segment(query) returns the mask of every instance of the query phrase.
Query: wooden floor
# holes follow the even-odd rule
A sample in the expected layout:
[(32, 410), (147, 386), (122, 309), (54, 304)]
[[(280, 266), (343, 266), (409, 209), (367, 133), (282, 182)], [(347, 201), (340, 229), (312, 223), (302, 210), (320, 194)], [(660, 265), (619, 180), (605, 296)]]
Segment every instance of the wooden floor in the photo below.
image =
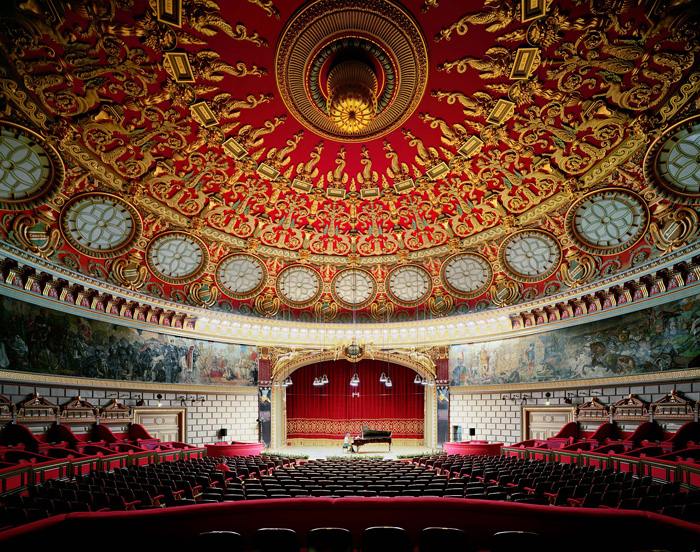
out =
[(410, 454), (422, 455), (434, 452), (431, 448), (423, 446), (400, 446), (392, 445), (390, 452), (388, 444), (365, 445), (361, 447), (359, 453), (352, 454), (343, 452), (342, 444), (335, 446), (288, 446), (268, 450), (272, 453), (297, 454), (309, 455), (309, 459), (323, 459), (329, 456), (356, 456), (360, 457), (381, 456), (385, 459), (396, 459), (397, 455)]

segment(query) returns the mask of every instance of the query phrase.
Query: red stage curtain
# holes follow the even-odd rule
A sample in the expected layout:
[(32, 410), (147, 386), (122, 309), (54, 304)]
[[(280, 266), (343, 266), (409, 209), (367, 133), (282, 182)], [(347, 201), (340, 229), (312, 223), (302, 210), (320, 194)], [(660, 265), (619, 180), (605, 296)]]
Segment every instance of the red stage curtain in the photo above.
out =
[[(405, 367), (379, 361), (363, 360), (355, 365), (344, 360), (303, 367), (292, 374), (293, 385), (287, 388), (287, 436), (288, 440), (301, 439), (342, 439), (347, 431), (353, 436), (360, 435), (362, 424), (377, 429), (392, 431), (392, 438), (422, 439), (424, 420), (424, 387), (414, 383), (415, 372)], [(329, 383), (322, 387), (313, 387), (313, 380), (324, 373), (328, 375)], [(359, 387), (352, 387), (348, 384), (356, 366), (360, 381)], [(393, 385), (390, 389), (379, 381), (382, 371), (391, 377)], [(352, 397), (351, 393), (359, 391), (360, 397)]]

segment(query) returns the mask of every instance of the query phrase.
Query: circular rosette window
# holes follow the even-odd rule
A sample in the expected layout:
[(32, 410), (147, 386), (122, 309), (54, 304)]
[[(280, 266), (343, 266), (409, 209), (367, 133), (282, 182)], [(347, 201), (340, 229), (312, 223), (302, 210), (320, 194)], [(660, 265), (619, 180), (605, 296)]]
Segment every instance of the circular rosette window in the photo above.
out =
[(443, 280), (451, 293), (456, 296), (467, 299), (481, 295), (490, 286), (493, 276), (493, 270), (488, 260), (483, 256), (471, 253), (462, 253), (453, 256), (446, 260), (441, 271)]
[(256, 294), (263, 286), (267, 277), (267, 271), (263, 262), (256, 257), (247, 254), (237, 253), (226, 257), (220, 261), (215, 273), (218, 286), (225, 294), (235, 299), (246, 299)]
[(276, 290), (279, 298), (285, 305), (297, 308), (301, 308), (306, 307), (314, 303), (321, 293), (322, 289), (322, 281), (320, 275), (313, 269), (307, 266), (301, 265), (292, 265), (282, 270), (277, 277)]
[(151, 271), (162, 280), (171, 283), (188, 283), (198, 278), (205, 271), (209, 258), (206, 245), (199, 239), (191, 235), (180, 232), (167, 232), (156, 237), (149, 243), (146, 253), (147, 262)]
[(545, 280), (556, 271), (562, 261), (562, 252), (558, 240), (552, 235), (546, 232), (527, 230), (522, 230), (509, 236), (503, 241), (499, 250), (499, 259), (506, 274), (516, 281), (525, 282), (537, 282)]
[(43, 204), (53, 192), (58, 189), (64, 178), (64, 167), (56, 151), (39, 135), (25, 128), (4, 121), (0, 126), (0, 208), (7, 210), (23, 210)]
[(388, 296), (397, 304), (406, 307), (410, 307), (418, 305), (424, 302), (430, 294), (432, 289), (432, 284), (430, 275), (426, 269), (416, 265), (398, 266), (390, 271), (386, 278)]
[(668, 129), (651, 147), (646, 155), (644, 163), (644, 170), (647, 181), (653, 183), (659, 192), (666, 198), (687, 203), (696, 203), (700, 197), (700, 115), (686, 120)]
[(581, 250), (600, 255), (613, 255), (630, 248), (642, 238), (648, 227), (650, 218), (647, 205), (639, 196), (628, 190), (620, 188), (611, 188), (592, 192), (582, 197), (573, 204), (566, 215), (566, 227), (568, 235)]
[(335, 300), (344, 307), (352, 309), (360, 309), (372, 302), (376, 295), (377, 288), (375, 280), (368, 272), (358, 269), (350, 269), (339, 272), (334, 278), (332, 282), (332, 293)]
[(132, 243), (140, 235), (142, 228), (141, 218), (135, 208), (117, 196), (101, 193), (91, 193), (75, 197), (66, 203), (61, 214), (61, 230), (64, 237), (75, 249), (91, 257), (104, 258), (116, 257), (129, 250)]

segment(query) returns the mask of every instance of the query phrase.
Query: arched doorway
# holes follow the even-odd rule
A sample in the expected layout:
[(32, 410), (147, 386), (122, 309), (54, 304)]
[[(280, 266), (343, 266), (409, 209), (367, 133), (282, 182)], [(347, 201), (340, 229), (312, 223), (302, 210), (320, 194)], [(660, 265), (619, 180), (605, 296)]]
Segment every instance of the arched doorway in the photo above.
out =
[[(382, 360), (365, 359), (357, 363), (340, 360), (320, 362), (308, 361), (276, 375), (276, 382), (291, 376), (293, 386), (272, 385), (272, 448), (288, 445), (325, 445), (339, 443), (347, 431), (353, 436), (359, 434), (363, 425), (392, 431), (393, 443), (400, 445), (418, 445), (435, 446), (436, 425), (436, 395), (434, 386), (415, 384), (416, 374), (431, 382), (430, 373), (420, 367), (407, 366)], [(313, 380), (325, 373), (330, 382), (322, 387), (313, 385)], [(391, 378), (392, 386), (388, 387), (379, 380), (383, 372)], [(357, 387), (350, 386), (350, 379), (355, 372), (359, 375), (360, 383)]]

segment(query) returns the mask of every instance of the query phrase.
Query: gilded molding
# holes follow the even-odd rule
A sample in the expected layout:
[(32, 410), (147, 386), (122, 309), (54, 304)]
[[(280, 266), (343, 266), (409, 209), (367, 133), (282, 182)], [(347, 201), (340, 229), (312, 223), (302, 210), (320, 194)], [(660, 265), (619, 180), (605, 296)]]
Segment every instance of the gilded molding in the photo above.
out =
[(590, 188), (601, 181), (626, 161), (639, 150), (646, 145), (646, 138), (643, 136), (632, 135), (623, 140), (613, 151), (609, 153), (597, 164), (579, 178), (582, 188)]

